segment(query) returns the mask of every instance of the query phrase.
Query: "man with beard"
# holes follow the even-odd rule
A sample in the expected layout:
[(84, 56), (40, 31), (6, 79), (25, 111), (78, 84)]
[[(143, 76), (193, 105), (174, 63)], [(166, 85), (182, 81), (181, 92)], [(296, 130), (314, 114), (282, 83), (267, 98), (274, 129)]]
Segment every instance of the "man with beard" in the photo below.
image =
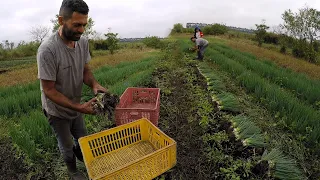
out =
[(40, 80), (42, 107), (44, 113), (57, 138), (59, 149), (67, 166), (68, 172), (72, 179), (85, 179), (84, 175), (77, 170), (76, 163), (76, 158), (83, 162), (81, 150), (79, 146), (78, 139), (88, 134), (87, 133), (83, 118), (83, 114), (95, 114), (92, 104), (95, 100), (95, 97), (88, 102), (80, 104), (83, 83), (92, 88), (94, 94), (101, 92), (107, 92), (107, 89), (101, 86), (95, 79), (89, 68), (88, 63), (91, 58), (89, 51), (89, 45), (87, 39), (81, 37), (85, 29), (87, 22), (89, 9), (86, 3), (82, 0), (63, 0), (60, 10), (58, 21), (60, 25), (59, 30), (41, 44), (37, 53), (38, 77)]

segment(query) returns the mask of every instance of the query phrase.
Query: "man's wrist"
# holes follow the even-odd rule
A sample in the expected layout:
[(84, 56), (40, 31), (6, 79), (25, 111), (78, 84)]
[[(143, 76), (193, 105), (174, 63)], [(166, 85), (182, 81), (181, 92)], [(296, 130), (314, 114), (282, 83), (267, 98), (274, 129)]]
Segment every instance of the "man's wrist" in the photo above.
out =
[(81, 104), (75, 103), (71, 105), (71, 108), (76, 111), (81, 112)]
[(97, 81), (93, 81), (92, 84), (92, 89), (94, 89), (98, 87), (99, 85)]

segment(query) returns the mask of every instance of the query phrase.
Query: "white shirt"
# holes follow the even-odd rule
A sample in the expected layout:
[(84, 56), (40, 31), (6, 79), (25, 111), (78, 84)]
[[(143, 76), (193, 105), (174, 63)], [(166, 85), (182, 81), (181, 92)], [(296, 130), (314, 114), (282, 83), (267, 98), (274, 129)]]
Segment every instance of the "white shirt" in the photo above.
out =
[(200, 35), (200, 31), (196, 33), (196, 37), (197, 39), (201, 37)]

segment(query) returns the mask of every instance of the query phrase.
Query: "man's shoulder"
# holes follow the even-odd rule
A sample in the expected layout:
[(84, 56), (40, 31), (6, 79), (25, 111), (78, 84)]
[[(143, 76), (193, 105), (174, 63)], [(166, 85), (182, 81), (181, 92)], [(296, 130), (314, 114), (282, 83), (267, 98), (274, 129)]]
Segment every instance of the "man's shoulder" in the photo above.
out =
[(82, 36), (79, 41), (79, 43), (86, 46), (87, 45), (89, 40), (88, 39), (87, 37)]
[(40, 45), (38, 49), (38, 52), (43, 51), (52, 51), (57, 47), (57, 43), (58, 43), (56, 39), (56, 33), (53, 33), (50, 37), (44, 40)]

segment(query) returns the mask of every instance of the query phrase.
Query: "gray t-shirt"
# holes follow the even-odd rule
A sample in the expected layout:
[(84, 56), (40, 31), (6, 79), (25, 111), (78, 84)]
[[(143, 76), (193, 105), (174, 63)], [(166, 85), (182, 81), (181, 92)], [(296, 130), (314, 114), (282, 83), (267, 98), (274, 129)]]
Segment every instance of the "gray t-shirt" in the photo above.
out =
[[(38, 50), (37, 55), (38, 74), (38, 78), (41, 79), (55, 81), (55, 85), (56, 89), (72, 101), (76, 103), (80, 103), (82, 91), (83, 81), (83, 73), (85, 64), (89, 62), (91, 58), (89, 51), (89, 46), (88, 42), (85, 38), (81, 37), (81, 39), (75, 43), (75, 48), (71, 48), (64, 44), (57, 31), (41, 44)], [(68, 108), (65, 108), (53, 102), (48, 98), (45, 95), (40, 81), (41, 96), (42, 106), (46, 111), (50, 115), (62, 118), (74, 119), (80, 115), (80, 113), (75, 111)]]
[(208, 44), (208, 41), (202, 38), (197, 38), (196, 41), (195, 41), (197, 46), (204, 46)]

